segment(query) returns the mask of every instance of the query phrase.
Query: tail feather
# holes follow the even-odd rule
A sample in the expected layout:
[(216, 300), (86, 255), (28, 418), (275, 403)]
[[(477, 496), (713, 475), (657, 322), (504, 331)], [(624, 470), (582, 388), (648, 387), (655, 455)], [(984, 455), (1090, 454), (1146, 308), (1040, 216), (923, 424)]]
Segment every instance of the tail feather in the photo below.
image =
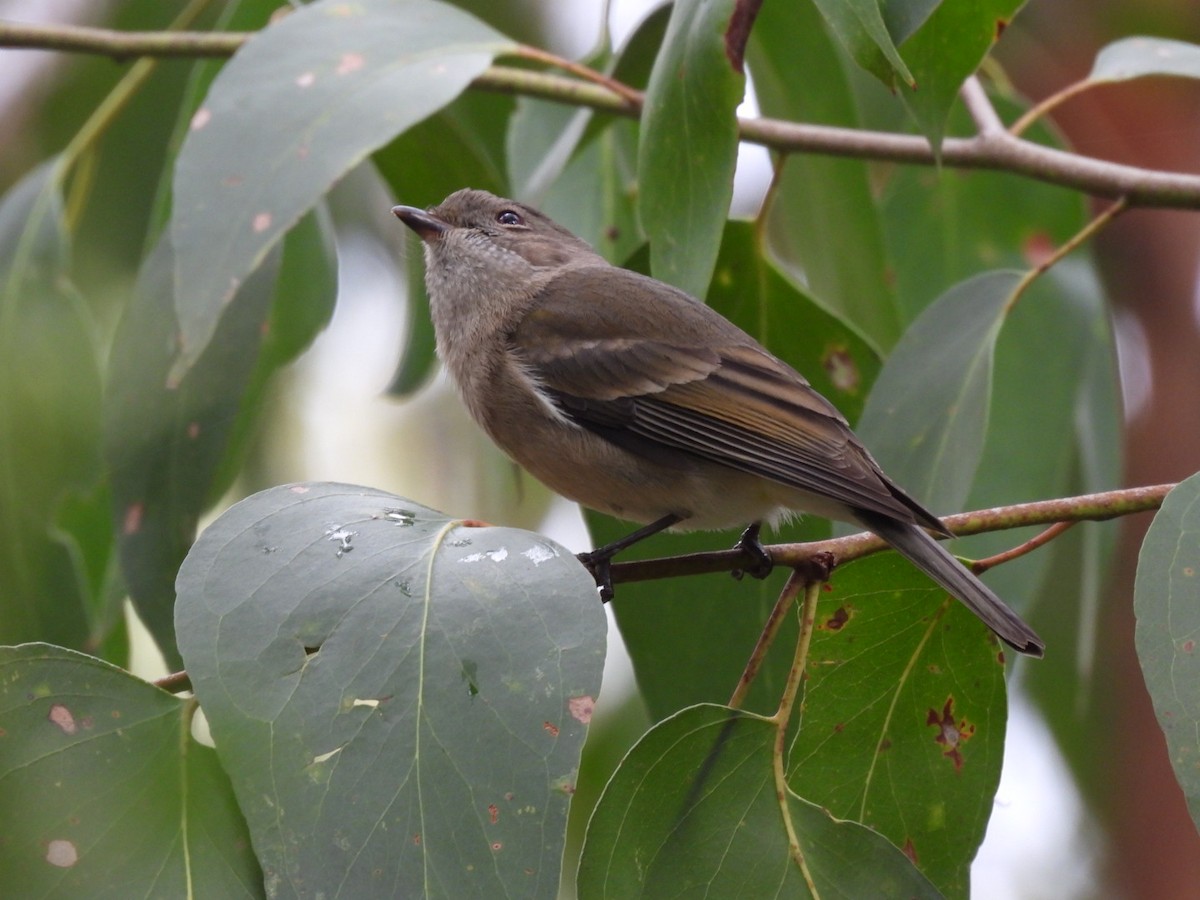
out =
[(1043, 656), (1045, 645), (1037, 634), (994, 593), (921, 527), (915, 524), (864, 511), (858, 511), (857, 515), (861, 523), (887, 542), (939, 585), (959, 600), (999, 637), (1019, 652), (1036, 657)]

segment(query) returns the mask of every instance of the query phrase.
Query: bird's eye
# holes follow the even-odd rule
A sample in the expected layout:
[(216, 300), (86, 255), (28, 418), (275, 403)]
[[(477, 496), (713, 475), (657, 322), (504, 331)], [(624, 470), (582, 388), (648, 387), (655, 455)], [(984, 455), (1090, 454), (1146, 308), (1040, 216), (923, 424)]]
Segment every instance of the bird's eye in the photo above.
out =
[(514, 211), (506, 209), (498, 213), (495, 220), (500, 224), (504, 225), (513, 226), (524, 224), (521, 216)]

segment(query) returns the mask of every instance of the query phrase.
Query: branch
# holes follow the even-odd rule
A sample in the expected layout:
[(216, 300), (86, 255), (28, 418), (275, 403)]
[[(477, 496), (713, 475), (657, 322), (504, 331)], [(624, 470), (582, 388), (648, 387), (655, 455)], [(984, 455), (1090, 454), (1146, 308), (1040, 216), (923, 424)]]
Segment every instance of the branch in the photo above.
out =
[[(1166, 495), (1175, 485), (1165, 484), (993, 508), (943, 517), (942, 521), (958, 537), (1035, 525), (1050, 525), (1062, 522), (1101, 521), (1159, 508)], [(614, 564), (611, 571), (613, 584), (744, 569), (753, 562), (744, 551), (733, 549)], [(773, 563), (779, 566), (795, 567), (823, 563), (827, 554), (840, 564), (888, 549), (888, 544), (873, 534), (865, 532), (844, 537), (815, 542), (772, 545), (766, 548)]]
[[(1200, 209), (1200, 175), (1152, 170), (1103, 161), (1029, 142), (1006, 131), (995, 132), (978, 95), (968, 82), (966, 98), (970, 110), (985, 126), (977, 136), (945, 139), (938, 160), (924, 137), (883, 132), (803, 124), (765, 118), (739, 120), (741, 139), (786, 153), (804, 152), (881, 161), (1008, 172), (1111, 199), (1125, 198), (1130, 206)], [(248, 33), (162, 32), (126, 32), (77, 26), (0, 23), (0, 47), (40, 48), (105, 54), (119, 59), (135, 56), (230, 56), (252, 35)], [(621, 93), (577, 78), (494, 65), (471, 83), (473, 89), (531, 96), (634, 118), (641, 115), (640, 97), (631, 89)]]

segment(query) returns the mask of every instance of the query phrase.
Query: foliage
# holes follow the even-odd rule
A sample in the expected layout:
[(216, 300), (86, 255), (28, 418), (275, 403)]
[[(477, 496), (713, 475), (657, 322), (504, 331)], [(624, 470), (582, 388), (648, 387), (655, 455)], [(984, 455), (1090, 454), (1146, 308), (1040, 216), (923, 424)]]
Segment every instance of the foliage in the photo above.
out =
[[(450, 517), (382, 490), (316, 482), (269, 488), (240, 500), (198, 535), (199, 519), (244, 476), (278, 376), (330, 322), (337, 289), (339, 219), (329, 199), (340, 181), (365, 170), (407, 204), (431, 203), (466, 183), (535, 201), (613, 260), (688, 287), (807, 375), (859, 428), (886, 470), (940, 512), (1112, 489), (1120, 471), (1114, 347), (1100, 282), (1085, 254), (1062, 259), (1099, 228), (1074, 190), (1009, 172), (906, 168), (872, 160), (775, 153), (768, 197), (750, 221), (728, 220), (747, 66), (764, 114), (788, 121), (919, 133), (934, 150), (979, 124), (957, 98), (1020, 3), (841, 0), (764, 4), (743, 49), (727, 26), (753, 3), (684, 0), (650, 15), (621, 47), (605, 38), (589, 60), (591, 83), (521, 81), (549, 58), (512, 38), (502, 7), (489, 24), (442, 0), (321, 0), (278, 17), (264, 0), (225, 5), (207, 28), (253, 32), (230, 60), (106, 68), (107, 100), (73, 108), (74, 137), (0, 198), (0, 599), (0, 798), (0, 873), (13, 895), (194, 893), (204, 896), (553, 896), (559, 891), (569, 807), (600, 682), (607, 627), (588, 575), (560, 545), (533, 533)], [(652, 725), (616, 768), (595, 809), (579, 858), (578, 896), (965, 896), (1000, 777), (1011, 657), (977, 620), (889, 553), (839, 567), (826, 591), (805, 590), (804, 615), (784, 614), (765, 659), (754, 648), (773, 609), (803, 590), (797, 580), (735, 581), (719, 574), (620, 585), (614, 609)], [(1193, 617), (1198, 552), (1194, 478), (1172, 493), (1143, 550), (1136, 595), (1139, 654), (1194, 816), (1197, 692)], [(1065, 578), (1085, 587), (1102, 581), (1111, 536), (1082, 553), (1060, 542), (997, 571), (995, 583), (1021, 612)], [(1084, 86), (1146, 76), (1200, 77), (1200, 47), (1137, 38), (1106, 49)], [(127, 595), (170, 664), (185, 666), (196, 698), (183, 699), (131, 675), (122, 606)], [(112, 150), (146, 131), (177, 135), (124, 195), (116, 230), (103, 203)], [(394, 392), (420, 393), (434, 364), (417, 257), (408, 256), (412, 322)], [(712, 550), (713, 535), (665, 535), (630, 555)], [(1025, 534), (1006, 531), (957, 544), (981, 556), (1021, 544)], [(782, 527), (782, 542), (828, 539), (827, 524), (805, 519)], [(161, 9), (124, 11), (123, 28), (164, 29)], [(1012, 119), (1027, 107), (995, 85), (989, 107)], [(597, 544), (623, 533), (624, 524), (588, 515)], [(210, 723), (216, 752), (192, 736), (197, 705)], [(738, 680), (752, 653), (761, 665), (750, 685)], [(1032, 125), (1038, 143), (1058, 144), (1050, 129)], [(1076, 672), (1055, 689), (1084, 691)]]

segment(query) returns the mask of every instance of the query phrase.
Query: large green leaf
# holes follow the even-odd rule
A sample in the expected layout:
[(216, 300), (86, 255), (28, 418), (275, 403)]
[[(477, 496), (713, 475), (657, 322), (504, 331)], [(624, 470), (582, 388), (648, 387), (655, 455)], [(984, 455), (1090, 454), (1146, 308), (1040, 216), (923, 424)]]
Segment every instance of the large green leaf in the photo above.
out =
[(972, 483), (983, 449), (990, 405), (994, 348), (1011, 296), (1023, 273), (1002, 271), (981, 274), (948, 290), (913, 323), (889, 357), (871, 393), (858, 428), (859, 435), (892, 478), (935, 513), (961, 509)]
[[(798, 273), (820, 304), (865, 334), (877, 350), (886, 350), (896, 342), (901, 330), (878, 204), (866, 162), (807, 154), (790, 154), (784, 159), (766, 211), (768, 242), (772, 252), (790, 269)], [(861, 126), (855, 99), (838, 53), (812, 5), (770, 3), (763, 6), (748, 49), (757, 95), (763, 114), (783, 119), (849, 127)]]
[(284, 234), (344, 173), (385, 142), (449, 103), (512, 42), (462, 11), (433, 0), (362, 0), (354, 4), (327, 0), (302, 7), (253, 36), (222, 70), (197, 114), (176, 166), (172, 238), (180, 253), (176, 262), (177, 304), (182, 347), (176, 378), (197, 359), (215, 331), (222, 312), (238, 288)]
[[(578, 878), (579, 898), (736, 897), (757, 898), (813, 896), (809, 884), (823, 897), (915, 898), (940, 896), (895, 846), (866, 827), (832, 817), (828, 812), (790, 792), (781, 798), (772, 773), (777, 730), (769, 720), (717, 706), (704, 705), (687, 709), (653, 727), (630, 752), (607, 786), (590, 821)], [(784, 813), (805, 861), (805, 872), (790, 854)]]
[(69, 251), (57, 182), (57, 162), (49, 162), (27, 175), (0, 200), (0, 598), (0, 641), (46, 640), (82, 648), (89, 638), (89, 579), (74, 537), (55, 523), (62, 503), (72, 496), (91, 492), (100, 475), (100, 382), (95, 328), (88, 310), (67, 276)]
[(681, 0), (674, 5), (662, 47), (650, 76), (641, 123), (638, 161), (640, 218), (650, 242), (651, 273), (699, 298), (705, 295), (716, 260), (732, 194), (738, 139), (736, 109), (743, 97), (745, 78), (728, 56), (725, 35), (735, 0)]
[(604, 618), (589, 576), (573, 557), (545, 539), (517, 530), (467, 525), (378, 490), (312, 483), (270, 489), (236, 504), (203, 533), (180, 570), (176, 619), (181, 651), (252, 832), (255, 850), (276, 896), (555, 896), (568, 806), (604, 656)]
[(0, 648), (0, 840), (0, 862), (6, 897), (83, 896), (101, 898), (155, 897), (263, 897), (262, 877), (250, 849), (246, 826), (234, 802), (232, 788), (213, 751), (190, 738), (192, 705), (97, 659), (42, 643)]
[(240, 302), (232, 304), (218, 327), (217, 337), (177, 386), (169, 384), (177, 325), (173, 303), (173, 250), (169, 233), (165, 234), (147, 259), (135, 293), (125, 311), (113, 341), (104, 405), (105, 445), (122, 568), (132, 601), (172, 667), (181, 664), (173, 636), (174, 575), (193, 539), (199, 516), (214, 499), (214, 479), (224, 457), (246, 387), (256, 366), (268, 320), (278, 267), (278, 254), (242, 286)]
[(969, 886), (969, 864), (983, 838), (1000, 775), (1005, 735), (1006, 709), (1003, 650), (981, 622), (898, 556), (889, 553), (835, 570), (830, 589), (821, 595), (805, 684), (804, 714), (788, 766), (791, 788), (835, 815), (869, 825), (900, 847), (947, 896), (966, 897)]
[(1170, 492), (1148, 531), (1139, 556), (1133, 606), (1137, 619), (1135, 637), (1138, 656), (1160, 726), (1163, 730), (1170, 759), (1194, 822), (1200, 827), (1200, 655), (1197, 637), (1200, 632), (1200, 476), (1191, 476)]
[[(763, 582), (717, 574), (665, 581), (619, 585), (613, 608), (633, 661), (643, 699), (653, 717), (662, 718), (689, 704), (727, 701), (782, 586), (786, 573), (779, 571)], [(861, 411), (866, 392), (879, 370), (879, 361), (864, 341), (790, 283), (764, 258), (755, 228), (746, 222), (729, 222), (709, 295), (709, 304), (764, 343), (775, 354), (807, 376), (813, 385), (853, 419)], [(621, 559), (723, 549), (733, 544), (734, 534), (696, 533), (658, 536), (621, 555)], [(747, 700), (747, 709), (773, 711), (791, 660), (772, 656)], [(829, 535), (828, 522), (807, 518), (763, 535), (770, 542), (820, 539)], [(593, 540), (599, 545), (628, 533), (633, 526), (591, 513), (588, 520)], [(778, 641), (785, 643), (796, 635), (791, 621)]]

